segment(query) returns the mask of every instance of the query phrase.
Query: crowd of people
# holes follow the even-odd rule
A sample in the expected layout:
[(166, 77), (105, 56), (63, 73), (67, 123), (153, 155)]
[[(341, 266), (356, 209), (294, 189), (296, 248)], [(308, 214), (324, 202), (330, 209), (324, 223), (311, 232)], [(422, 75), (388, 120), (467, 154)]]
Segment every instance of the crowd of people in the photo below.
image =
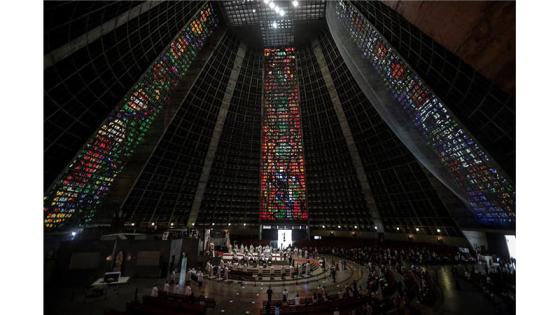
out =
[[(470, 250), (451, 247), (435, 246), (394, 247), (386, 246), (367, 246), (357, 248), (329, 247), (321, 247), (316, 250), (321, 253), (326, 253), (356, 262), (367, 267), (369, 273), (366, 287), (363, 291), (378, 301), (391, 301), (393, 307), (402, 308), (409, 308), (414, 300), (429, 305), (434, 304), (436, 297), (435, 273), (427, 266), (432, 265), (453, 265), (452, 269), (455, 275), (472, 283), (482, 291), (496, 306), (509, 313), (515, 309), (515, 274), (516, 264), (515, 259), (503, 258), (481, 255), (480, 249)], [(361, 290), (350, 290), (346, 289), (348, 293), (360, 294)]]
[[(369, 302), (362, 305), (352, 311), (359, 314), (369, 314), (386, 311), (390, 309), (403, 309), (413, 314), (418, 312), (417, 304), (434, 305), (436, 298), (434, 275), (426, 266), (433, 264), (447, 264), (462, 261), (468, 258), (455, 254), (451, 251), (444, 251), (425, 248), (393, 248), (377, 246), (368, 246), (356, 248), (330, 247), (303, 248), (318, 255), (323, 254), (330, 254), (332, 258), (330, 270), (333, 282), (336, 282), (336, 273), (347, 269), (348, 261), (352, 261), (366, 267), (368, 273), (365, 287), (354, 281), (329, 296), (324, 287), (320, 286), (310, 296), (305, 296), (303, 300), (310, 305), (332, 301), (334, 299), (357, 298), (366, 297)], [(301, 299), (298, 292), (292, 301), (294, 305), (299, 304)], [(282, 295), (284, 303), (288, 297), (288, 293), (285, 288)], [(341, 311), (335, 309), (334, 314)], [(335, 262), (334, 257), (338, 257)]]
[(478, 260), (474, 263), (464, 264), (456, 264), (452, 269), (455, 277), (460, 278), (472, 284), (483, 292), (490, 300), (498, 312), (503, 311), (507, 313), (514, 313), (515, 309), (516, 292), (515, 288), (516, 280), (516, 263), (515, 259), (497, 259), (497, 257), (493, 257), (488, 261), (484, 261)]
[[(415, 301), (432, 306), (435, 301), (435, 284), (433, 280), (433, 276), (425, 266), (432, 263), (443, 262), (450, 258), (446, 255), (442, 256), (435, 252), (424, 249), (415, 248), (399, 249), (386, 248), (378, 246), (368, 247), (358, 248), (321, 248), (320, 252), (328, 252), (332, 255), (353, 261), (366, 267), (368, 271), (366, 287), (362, 288), (354, 283), (346, 288), (342, 296), (369, 296), (372, 300), (371, 304), (387, 308), (407, 309), (413, 313), (417, 311), (414, 305)], [(363, 311), (367, 314), (372, 306), (367, 303)], [(346, 264), (343, 259), (342, 264)]]
[(263, 279), (263, 273), (279, 275), (283, 279), (292, 279), (310, 277), (312, 273), (317, 267), (324, 268), (325, 264), (324, 259), (315, 251), (290, 246), (283, 249), (274, 249), (268, 246), (253, 246), (235, 245), (235, 247), (229, 247), (229, 252), (224, 253), (214, 256), (207, 256), (207, 260), (204, 269), (209, 278), (221, 280), (228, 280), (231, 271), (237, 271), (257, 276), (257, 279)]
[(214, 264), (209, 260), (206, 264), (205, 270), (209, 278), (214, 279), (227, 281), (231, 271), (241, 271), (247, 274), (255, 274), (259, 280), (263, 278), (264, 270), (272, 271), (273, 270), (278, 271), (282, 279), (289, 279), (309, 277), (314, 269), (312, 260), (307, 260), (297, 263), (293, 261), (289, 264), (283, 264), (271, 265), (256, 263), (252, 263), (246, 260), (234, 261), (220, 259), (218, 263)]
[[(337, 273), (348, 269), (350, 261), (362, 265), (367, 271), (367, 279), (364, 284), (355, 281), (328, 293), (325, 287), (321, 285), (307, 292), (289, 292), (287, 287), (282, 289), (282, 303), (270, 306), (273, 314), (279, 311), (281, 305), (311, 305), (349, 298), (367, 298), (367, 303), (361, 304), (353, 311), (357, 314), (371, 314), (396, 309), (405, 310), (411, 314), (419, 313), (420, 305), (433, 306), (437, 297), (436, 272), (429, 265), (451, 265), (455, 276), (471, 282), (495, 302), (503, 300), (509, 309), (515, 308), (515, 260), (492, 257), (488, 262), (488, 256), (482, 256), (478, 252), (449, 247), (395, 246), (369, 246), (349, 248), (325, 247), (289, 248), (280, 253), (287, 263), (281, 264), (288, 276), (309, 273), (309, 260), (300, 265), (294, 264), (296, 258), (321, 259), (327, 255), (331, 256), (331, 263), (328, 270), (335, 284), (337, 280)], [(238, 260), (218, 260), (218, 264), (212, 264), (212, 260), (207, 261), (204, 269), (189, 269), (187, 275), (188, 283), (183, 287), (179, 286), (178, 276), (174, 271), (163, 287), (164, 292), (184, 295), (194, 297), (190, 283), (195, 283), (201, 286), (204, 279), (203, 271), (211, 278), (228, 280), (231, 270), (246, 270), (255, 266), (260, 270), (269, 264), (243, 258)], [(155, 285), (151, 294), (156, 297), (160, 291)], [(269, 300), (273, 289), (268, 288)], [(335, 314), (341, 310), (334, 310)]]
[[(336, 274), (349, 268), (348, 261), (352, 261), (361, 265), (366, 268), (368, 273), (366, 285), (362, 286), (355, 280), (334, 292), (328, 293), (324, 286), (319, 286), (314, 290), (306, 294), (295, 292), (291, 305), (299, 305), (303, 300), (306, 305), (319, 304), (339, 299), (356, 298), (365, 298), (368, 302), (362, 304), (352, 311), (358, 314), (369, 314), (386, 311), (392, 308), (407, 309), (414, 313), (413, 302), (419, 301), (425, 304), (433, 304), (435, 300), (435, 285), (432, 275), (424, 265), (448, 260), (453, 258), (445, 254), (445, 258), (437, 253), (419, 249), (403, 249), (399, 250), (379, 247), (345, 248), (336, 248), (321, 247), (317, 248), (304, 248), (309, 252), (313, 252), (317, 255), (331, 254), (330, 272), (333, 282), (336, 282)], [(290, 294), (285, 287), (282, 293), (282, 300), (286, 305)], [(335, 309), (335, 313), (341, 311)]]
[[(190, 298), (194, 294), (190, 283), (196, 284), (200, 287), (203, 287), (204, 275), (202, 269), (191, 268), (186, 271), (185, 279), (185, 283), (181, 283), (179, 275), (176, 270), (173, 270), (166, 280), (163, 286), (162, 291), (166, 293), (180, 294), (181, 295), (183, 294)], [(151, 296), (156, 297), (158, 296), (160, 291), (157, 285), (158, 284), (154, 284), (151, 291)]]

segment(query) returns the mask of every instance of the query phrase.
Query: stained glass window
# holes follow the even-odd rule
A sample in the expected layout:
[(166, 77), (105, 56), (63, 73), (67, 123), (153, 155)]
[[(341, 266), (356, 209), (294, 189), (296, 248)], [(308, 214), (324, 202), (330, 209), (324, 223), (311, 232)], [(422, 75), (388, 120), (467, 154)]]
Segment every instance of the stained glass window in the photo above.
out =
[(171, 91), (186, 73), (195, 57), (217, 26), (218, 21), (213, 8), (207, 4), (191, 20), (138, 81), (92, 137), (84, 146), (44, 196), (44, 222), (46, 230), (58, 227), (77, 214), (82, 223), (90, 223), (94, 217), (96, 208), (107, 194), (115, 178), (122, 170), (126, 161), (146, 134), (155, 118), (168, 98)]
[(353, 41), (362, 51), (362, 57), (367, 59), (383, 79), (386, 86), (398, 104), (402, 106), (409, 120), (437, 153), (441, 162), (445, 166), (467, 197), (468, 206), (479, 222), (483, 224), (510, 224), (515, 222), (514, 197), (514, 187), (510, 181), (474, 139), (457, 121), (442, 102), (408, 65), (361, 13), (350, 3), (339, 1), (336, 7), (337, 16)]
[(294, 48), (284, 48), (280, 49), (264, 49), (264, 102), (262, 132), (261, 189), (261, 200), (260, 217), (261, 221), (282, 221), (287, 222), (306, 221), (308, 217), (304, 168), (304, 160), (302, 134), (300, 119), (299, 97), (298, 82), (296, 76), (296, 56)]

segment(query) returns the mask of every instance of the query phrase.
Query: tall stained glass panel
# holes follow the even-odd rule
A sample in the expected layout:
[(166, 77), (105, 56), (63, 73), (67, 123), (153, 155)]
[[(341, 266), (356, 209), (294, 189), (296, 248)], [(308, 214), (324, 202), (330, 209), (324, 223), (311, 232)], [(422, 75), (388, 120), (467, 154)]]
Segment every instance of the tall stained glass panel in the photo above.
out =
[(298, 84), (296, 76), (296, 56), (294, 48), (264, 49), (264, 99), (262, 133), (260, 216), (261, 221), (299, 222), (307, 220), (309, 215), (307, 207), (302, 132), (300, 119), (299, 96)]
[(441, 163), (459, 186), (466, 198), (468, 207), (478, 222), (484, 225), (510, 225), (515, 223), (514, 194), (514, 186), (509, 179), (471, 135), (458, 121), (445, 105), (421, 79), (399, 54), (392, 48), (388, 42), (350, 2), (338, 1), (336, 5), (336, 15), (354, 44), (362, 51), (362, 58), (367, 59), (381, 78), (397, 104), (402, 107), (408, 120), (436, 153)]
[(47, 192), (44, 198), (44, 223), (46, 229), (52, 229), (62, 225), (75, 215), (79, 215), (79, 223), (90, 223), (95, 215), (95, 211), (110, 189), (115, 178), (122, 170), (126, 161), (133, 153), (146, 134), (155, 118), (167, 100), (171, 91), (188, 70), (193, 60), (218, 25), (218, 20), (211, 5), (206, 4), (181, 31), (132, 88), (94, 134)]

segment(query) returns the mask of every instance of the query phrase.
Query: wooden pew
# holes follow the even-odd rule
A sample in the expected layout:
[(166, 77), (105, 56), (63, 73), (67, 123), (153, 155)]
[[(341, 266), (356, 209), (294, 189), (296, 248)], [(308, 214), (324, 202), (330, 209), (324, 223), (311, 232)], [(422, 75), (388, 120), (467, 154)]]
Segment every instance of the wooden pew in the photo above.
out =
[(203, 298), (194, 296), (190, 297), (183, 294), (179, 294), (168, 292), (170, 293), (163, 292), (159, 292), (159, 298), (175, 301), (182, 303), (193, 303), (198, 304), (202, 300), (203, 301), (205, 306), (211, 308), (215, 307), (216, 303), (215, 299), (211, 298)]
[[(165, 298), (159, 297), (143, 296), (143, 302), (142, 307), (154, 307), (158, 308), (162, 310), (176, 311), (185, 314), (206, 314), (206, 306), (196, 303), (192, 303), (178, 302), (173, 300), (169, 300)], [(199, 301), (196, 298), (195, 301)]]
[[(313, 304), (305, 305), (305, 300), (296, 306), (293, 300), (289, 300), (287, 305), (282, 303), (278, 300), (273, 300), (271, 304), (272, 308), (279, 303), (281, 306), (280, 314), (312, 314), (316, 315), (323, 314), (331, 314), (336, 307), (342, 312), (353, 309), (358, 309), (367, 302), (372, 300), (368, 297), (355, 297), (339, 299), (335, 299), (334, 297), (329, 297), (329, 301)], [(263, 301), (263, 307), (261, 314), (266, 314), (266, 301)]]
[(249, 271), (245, 272), (240, 270), (233, 270), (229, 272), (229, 279), (235, 280), (248, 281), (253, 281), (256, 279), (253, 274)]
[(159, 305), (131, 304), (133, 305), (127, 305), (127, 313), (125, 314), (132, 315), (190, 315), (194, 315), (205, 314), (203, 313), (194, 312), (187, 310), (167, 309), (163, 308)]

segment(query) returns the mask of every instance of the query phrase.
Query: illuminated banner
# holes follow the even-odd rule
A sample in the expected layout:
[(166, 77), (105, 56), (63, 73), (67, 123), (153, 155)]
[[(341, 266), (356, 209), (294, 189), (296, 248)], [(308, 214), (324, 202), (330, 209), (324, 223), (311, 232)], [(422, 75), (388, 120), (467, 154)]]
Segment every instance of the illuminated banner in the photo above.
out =
[(306, 195), (302, 133), (300, 118), (298, 83), (296, 77), (296, 57), (294, 48), (284, 48), (280, 49), (264, 49), (264, 105), (262, 131), (262, 139), (260, 209), (260, 221), (282, 221), (286, 222), (307, 221), (308, 213)]
[(218, 21), (211, 6), (206, 4), (181, 31), (178, 35), (133, 87), (74, 158), (46, 194), (44, 198), (44, 222), (46, 230), (60, 226), (74, 215), (79, 215), (81, 223), (90, 223), (94, 217), (96, 208), (108, 193), (115, 178), (121, 172), (128, 157), (132, 155), (137, 146), (143, 139), (157, 115), (167, 100), (171, 91), (188, 70), (193, 60), (217, 26)]

